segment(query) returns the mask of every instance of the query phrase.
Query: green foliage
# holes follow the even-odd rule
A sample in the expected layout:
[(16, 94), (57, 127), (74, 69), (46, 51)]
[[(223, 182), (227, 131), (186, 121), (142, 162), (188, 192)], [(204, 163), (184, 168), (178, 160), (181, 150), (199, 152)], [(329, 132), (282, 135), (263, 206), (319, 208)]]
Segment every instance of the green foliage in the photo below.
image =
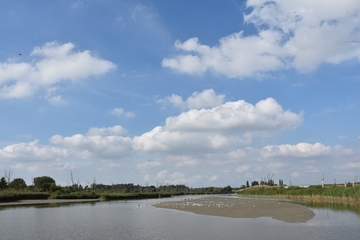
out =
[(268, 187), (264, 186), (248, 188), (236, 193), (243, 195), (255, 195), (253, 196), (259, 195), (274, 196), (278, 195), (291, 196), (305, 196), (320, 197), (318, 196), (327, 197), (353, 198), (359, 201), (360, 197), (360, 186), (351, 187), (337, 186), (332, 185), (330, 186), (325, 186), (323, 189), (321, 185), (315, 185), (307, 188), (297, 187), (295, 186), (287, 188), (281, 187)]
[(7, 188), (7, 183), (5, 177), (2, 177), (0, 180), (0, 189), (4, 189)]
[(230, 185), (229, 185), (225, 187), (221, 190), (221, 193), (232, 193), (232, 189)]
[(3, 190), (5, 191), (0, 191), (0, 202), (5, 202), (21, 200), (32, 199), (47, 199), (50, 195), (49, 193), (31, 192), (24, 191), (22, 192), (11, 190)]
[(97, 199), (101, 197), (101, 195), (97, 194), (93, 191), (90, 192), (82, 191), (67, 193), (62, 193), (58, 191), (51, 194), (50, 198), (55, 199)]
[(21, 178), (15, 178), (14, 180), (9, 183), (8, 187), (13, 189), (20, 190), (18, 189), (23, 189), (27, 187), (26, 182)]
[(55, 188), (56, 187), (54, 179), (48, 176), (41, 176), (43, 177), (38, 177), (34, 178), (34, 184), (35, 188), (39, 189), (41, 191), (49, 191)]

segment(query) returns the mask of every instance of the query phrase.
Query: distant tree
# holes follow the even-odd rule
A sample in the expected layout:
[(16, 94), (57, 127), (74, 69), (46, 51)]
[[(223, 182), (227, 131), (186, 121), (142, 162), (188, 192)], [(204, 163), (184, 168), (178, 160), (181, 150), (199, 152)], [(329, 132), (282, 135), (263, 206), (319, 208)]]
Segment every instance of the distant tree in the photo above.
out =
[(283, 186), (284, 184), (283, 185), (283, 180), (281, 179), (279, 179), (279, 186)]
[(8, 186), (9, 188), (18, 189), (25, 188), (27, 186), (25, 182), (22, 178), (15, 178), (14, 180), (10, 182)]
[(55, 180), (52, 178), (48, 176), (41, 176), (43, 177), (38, 177), (34, 178), (34, 186), (42, 191), (48, 191), (55, 187)]
[(267, 185), (272, 186), (274, 185), (274, 180), (273, 176), (274, 178), (274, 173), (268, 173), (267, 178)]
[(5, 177), (2, 177), (0, 180), (0, 189), (5, 189), (7, 187), (7, 183)]
[(8, 170), (3, 171), (5, 172), (5, 178), (8, 184), (9, 183), (11, 182), (11, 178), (13, 174), (13, 170), (10, 169)]
[(225, 187), (224, 187), (221, 192), (224, 193), (232, 193), (232, 189), (230, 185), (229, 185)]
[(251, 186), (254, 186), (259, 185), (259, 182), (257, 181), (253, 181), (251, 184)]
[(250, 186), (248, 180), (246, 183), (246, 187), (249, 188)]

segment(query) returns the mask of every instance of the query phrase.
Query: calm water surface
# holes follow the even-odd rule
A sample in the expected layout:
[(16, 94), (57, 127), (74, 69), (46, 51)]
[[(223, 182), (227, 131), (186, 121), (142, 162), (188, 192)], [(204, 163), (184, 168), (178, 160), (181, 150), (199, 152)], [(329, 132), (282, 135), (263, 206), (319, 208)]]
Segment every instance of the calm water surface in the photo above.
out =
[(228, 239), (360, 239), (360, 215), (356, 212), (337, 207), (318, 205), (309, 206), (316, 214), (314, 218), (305, 223), (286, 223), (268, 218), (246, 219), (238, 219), (198, 215), (191, 213), (165, 209), (152, 208), (152, 204), (164, 201), (172, 201), (187, 198), (194, 198), (194, 196), (186, 197), (182, 196), (169, 199), (158, 199), (142, 200), (68, 204), (64, 205), (20, 207), (12, 207), (0, 208), (0, 240), (17, 240), (21, 239), (36, 240), (62, 239), (66, 240), (75, 239), (89, 239), (109, 240), (122, 239), (126, 240), (147, 239), (181, 240)]

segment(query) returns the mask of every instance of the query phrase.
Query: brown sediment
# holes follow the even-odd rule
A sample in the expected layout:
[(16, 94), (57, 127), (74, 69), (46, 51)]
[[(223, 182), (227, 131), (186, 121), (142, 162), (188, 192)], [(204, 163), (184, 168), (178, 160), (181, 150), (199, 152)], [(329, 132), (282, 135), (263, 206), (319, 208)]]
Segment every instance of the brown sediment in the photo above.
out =
[(71, 203), (93, 202), (101, 201), (99, 200), (101, 199), (46, 199), (44, 200), (21, 200), (13, 202), (4, 202), (0, 203), (0, 207), (5, 206), (12, 206), (31, 205), (50, 204)]
[(162, 208), (173, 209), (190, 212), (198, 214), (216, 216), (236, 218), (249, 218), (270, 217), (274, 219), (290, 223), (301, 222), (306, 222), (314, 217), (314, 212), (305, 206), (300, 205), (288, 202), (284, 202), (276, 200), (264, 199), (236, 198), (216, 197), (203, 197), (205, 198), (193, 199), (186, 199), (182, 201), (169, 202), (159, 203), (154, 205), (155, 207)]

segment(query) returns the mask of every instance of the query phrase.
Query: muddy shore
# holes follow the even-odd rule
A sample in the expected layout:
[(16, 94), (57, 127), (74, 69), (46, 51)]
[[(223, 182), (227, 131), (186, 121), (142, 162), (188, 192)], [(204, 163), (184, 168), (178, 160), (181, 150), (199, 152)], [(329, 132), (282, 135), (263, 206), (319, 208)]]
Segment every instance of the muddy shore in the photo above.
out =
[(301, 205), (277, 200), (269, 199), (234, 198), (218, 197), (203, 197), (205, 198), (193, 199), (185, 199), (181, 201), (159, 203), (154, 205), (156, 207), (191, 212), (196, 214), (216, 216), (236, 218), (249, 218), (270, 217), (277, 220), (290, 223), (301, 222), (306, 222), (314, 217), (314, 212), (306, 207)]

